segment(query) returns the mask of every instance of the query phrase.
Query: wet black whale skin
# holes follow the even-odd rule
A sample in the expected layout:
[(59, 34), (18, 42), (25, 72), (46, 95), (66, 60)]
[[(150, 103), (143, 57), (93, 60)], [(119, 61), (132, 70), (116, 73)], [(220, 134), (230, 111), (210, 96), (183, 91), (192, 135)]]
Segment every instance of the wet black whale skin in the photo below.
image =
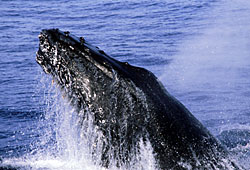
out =
[[(97, 70), (103, 77), (105, 84), (111, 84), (112, 80), (112, 76), (107, 76), (109, 72), (106, 70), (113, 70), (117, 76), (118, 80), (127, 86), (117, 86), (117, 90), (111, 94), (116, 95), (118, 102), (123, 100), (123, 93), (124, 89), (131, 94), (134, 106), (133, 107), (133, 112), (128, 113), (130, 130), (128, 134), (122, 138), (127, 145), (121, 145), (115, 141), (111, 141), (110, 146), (119, 149), (122, 147), (128, 147), (123, 149), (130, 151), (134, 144), (138, 142), (140, 137), (146, 137), (151, 143), (155, 157), (160, 169), (186, 169), (182, 163), (186, 163), (194, 169), (201, 169), (205, 167), (224, 169), (229, 166), (234, 169), (238, 169), (234, 162), (229, 160), (227, 151), (224, 148), (196, 118), (188, 111), (184, 105), (171, 95), (167, 91), (162, 85), (154, 74), (143, 68), (133, 66), (127, 63), (121, 62), (114, 59), (98, 48), (88, 43), (82, 38), (75, 37), (68, 32), (63, 32), (57, 29), (52, 29), (48, 30), (43, 30), (40, 35), (40, 47), (46, 38), (51, 46), (60, 43), (64, 48), (73, 49), (68, 51), (68, 55), (72, 54), (69, 58), (67, 62), (79, 61), (79, 59), (76, 60), (73, 56), (79, 54), (78, 58), (86, 58), (93, 63), (99, 65), (104, 69), (88, 69), (90, 75), (91, 70)], [(37, 54), (37, 62), (54, 77), (61, 76), (55, 70), (50, 62), (49, 54), (45, 55), (40, 48)], [(109, 95), (104, 95), (95, 101), (95, 105), (103, 106), (101, 108), (108, 108), (110, 103)], [(114, 131), (122, 126), (118, 124), (112, 125), (112, 121), (105, 120), (109, 125), (96, 124), (102, 128), (104, 134), (108, 134), (109, 127), (114, 127)], [(97, 82), (91, 82), (97, 89), (101, 89), (107, 93), (109, 87), (100, 87), (104, 85)], [(130, 106), (124, 102), (119, 104), (117, 108), (129, 110)], [(147, 103), (142, 104), (141, 100), (141, 96), (135, 93), (135, 89), (139, 89), (140, 93), (147, 98), (143, 101)], [(82, 65), (77, 64), (77, 67), (89, 67), (86, 59), (82, 59)], [(114, 116), (117, 123), (121, 117), (118, 110), (114, 110), (117, 112)], [(119, 134), (118, 129), (112, 140), (122, 139), (116, 134)], [(75, 70), (75, 68), (68, 68), (72, 72), (76, 72), (80, 70), (85, 70), (80, 68)], [(109, 113), (104, 111), (103, 119), (107, 118)], [(81, 81), (81, 79), (76, 77), (76, 81)], [(79, 101), (83, 100), (80, 96)]]

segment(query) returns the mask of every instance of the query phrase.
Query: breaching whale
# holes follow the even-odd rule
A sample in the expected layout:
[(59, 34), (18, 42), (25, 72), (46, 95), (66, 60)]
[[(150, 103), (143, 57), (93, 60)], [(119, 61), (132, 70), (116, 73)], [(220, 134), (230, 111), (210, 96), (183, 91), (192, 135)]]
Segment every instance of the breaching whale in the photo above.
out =
[(93, 123), (101, 133), (103, 142), (102, 148), (101, 165), (108, 168), (111, 164), (110, 157), (111, 152), (114, 158), (119, 160), (119, 164), (128, 164), (136, 152), (140, 140), (149, 141), (153, 149), (153, 153), (159, 169), (241, 169), (230, 157), (228, 153), (225, 149), (195, 117), (175, 98), (169, 94), (154, 74), (143, 68), (133, 66), (126, 62), (120, 62), (109, 56), (103, 51), (87, 42), (81, 37), (79, 38), (67, 32), (63, 32), (58, 29), (42, 30), (39, 36), (40, 45), (36, 57), (37, 63), (43, 68), (44, 72), (51, 75), (68, 97), (80, 116), (84, 116), (84, 112), (90, 112), (94, 118)]

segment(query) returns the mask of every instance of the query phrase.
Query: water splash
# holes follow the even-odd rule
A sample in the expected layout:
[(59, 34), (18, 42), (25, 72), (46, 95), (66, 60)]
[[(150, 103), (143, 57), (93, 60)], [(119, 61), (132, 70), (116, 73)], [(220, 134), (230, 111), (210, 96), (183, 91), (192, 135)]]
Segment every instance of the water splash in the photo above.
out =
[[(102, 147), (103, 143), (102, 133), (93, 125), (93, 114), (87, 110), (81, 111), (79, 113), (70, 105), (70, 101), (66, 98), (64, 94), (53, 80), (49, 77), (41, 76), (41, 84), (38, 86), (43, 90), (45, 107), (44, 108), (44, 114), (40, 119), (37, 126), (38, 135), (40, 135), (39, 140), (32, 144), (31, 148), (31, 152), (19, 158), (5, 159), (2, 163), (3, 166), (19, 167), (26, 169), (46, 169), (51, 170), (64, 169), (71, 170), (69, 169), (94, 170), (107, 169), (101, 166)], [(153, 154), (153, 150), (149, 141), (144, 141), (141, 139), (139, 143), (138, 154), (131, 160), (129, 165), (123, 165), (117, 168), (117, 160), (113, 157), (116, 157), (110, 153), (112, 163), (109, 169), (113, 170), (122, 169), (157, 169), (156, 162)]]

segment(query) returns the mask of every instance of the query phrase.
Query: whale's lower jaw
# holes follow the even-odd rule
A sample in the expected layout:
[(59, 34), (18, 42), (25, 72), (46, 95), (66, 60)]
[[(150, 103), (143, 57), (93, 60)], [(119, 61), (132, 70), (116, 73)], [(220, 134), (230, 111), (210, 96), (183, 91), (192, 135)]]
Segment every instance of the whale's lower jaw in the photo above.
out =
[(42, 67), (44, 71), (53, 77), (68, 96), (71, 101), (73, 106), (77, 108), (79, 115), (85, 119), (88, 112), (93, 118), (93, 122), (101, 136), (100, 140), (102, 141), (101, 157), (102, 165), (109, 168), (111, 163), (111, 157), (117, 159), (118, 165), (127, 164), (141, 151), (137, 152), (140, 140), (151, 142), (153, 153), (160, 169), (186, 169), (190, 167), (194, 169), (240, 169), (228, 156), (227, 152), (208, 131), (180, 102), (170, 95), (154, 75), (149, 71), (142, 68), (132, 66), (127, 63), (120, 62), (110, 57), (98, 48), (91, 45), (82, 38), (78, 38), (72, 35), (67, 32), (63, 32), (57, 29), (50, 30), (43, 30), (39, 36), (40, 44), (37, 54), (37, 61)]

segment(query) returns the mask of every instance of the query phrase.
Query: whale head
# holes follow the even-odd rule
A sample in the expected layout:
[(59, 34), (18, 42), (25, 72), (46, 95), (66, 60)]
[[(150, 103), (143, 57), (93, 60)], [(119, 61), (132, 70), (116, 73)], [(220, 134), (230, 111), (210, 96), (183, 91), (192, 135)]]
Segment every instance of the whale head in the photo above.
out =
[[(153, 81), (155, 77), (152, 73), (145, 69), (133, 66), (125, 62), (121, 62), (114, 59), (109, 56), (97, 47), (91, 45), (81, 37), (79, 38), (67, 32), (63, 32), (58, 29), (50, 29), (48, 30), (42, 30), (39, 36), (39, 49), (36, 56), (36, 61), (43, 69), (46, 74), (51, 74), (53, 78), (67, 94), (69, 98), (73, 100), (78, 109), (82, 109), (83, 105), (87, 106), (96, 110), (102, 110), (106, 108), (111, 108), (107, 112), (114, 112), (110, 105), (112, 103), (118, 104), (117, 101), (110, 101), (112, 96), (120, 100), (124, 98), (137, 98), (138, 94), (133, 94), (138, 92), (138, 86), (149, 85), (144, 83), (147, 77)], [(128, 96), (125, 91), (130, 91)], [(94, 108), (94, 105), (99, 108), (100, 109)], [(122, 97), (121, 95), (127, 95)], [(157, 86), (158, 82), (156, 82)]]
[[(51, 29), (47, 30), (43, 30), (39, 36), (40, 43), (36, 58), (37, 63), (42, 67), (45, 73), (51, 74), (54, 80), (59, 84), (61, 88), (65, 90), (70, 98), (74, 98), (78, 108), (81, 108), (82, 103), (92, 105), (93, 103), (98, 101), (97, 97), (103, 98), (111, 89), (121, 79), (125, 79), (129, 77), (129, 81), (133, 76), (126, 67), (130, 67), (133, 69), (140, 69), (142, 68), (133, 67), (126, 63), (120, 62), (110, 57), (97, 47), (91, 45), (84, 40), (84, 38), (79, 38), (67, 32), (63, 32), (58, 29)], [(102, 102), (99, 103), (101, 108)]]
[[(104, 135), (109, 142), (105, 146), (102, 160), (106, 160), (111, 145), (115, 152), (122, 152), (123, 155), (132, 155), (131, 153), (136, 151), (133, 147), (145, 133), (142, 133), (145, 129), (149, 113), (145, 95), (139, 86), (147, 86), (145, 79), (151, 80), (152, 73), (142, 68), (132, 66), (127, 63), (120, 62), (110, 57), (97, 47), (91, 45), (82, 38), (75, 37), (67, 32), (63, 32), (57, 29), (52, 29), (48, 30), (44, 30), (40, 33), (39, 38), (40, 43), (36, 58), (37, 63), (43, 68), (44, 72), (51, 75), (55, 81), (66, 95), (71, 103), (82, 116), (89, 112), (94, 116), (94, 123)], [(129, 159), (127, 156), (121, 159)], [(104, 161), (105, 166), (109, 163)], [(127, 148), (123, 150), (117, 148)], [(144, 88), (150, 90), (151, 88)]]

